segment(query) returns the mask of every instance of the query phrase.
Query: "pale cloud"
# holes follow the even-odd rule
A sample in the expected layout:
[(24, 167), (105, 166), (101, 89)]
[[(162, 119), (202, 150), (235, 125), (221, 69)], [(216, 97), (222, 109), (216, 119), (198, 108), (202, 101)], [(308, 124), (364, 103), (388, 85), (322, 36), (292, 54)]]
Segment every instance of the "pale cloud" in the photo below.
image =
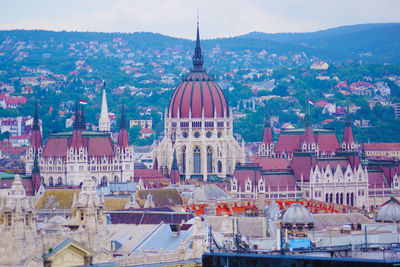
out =
[(265, 0), (204, 0), (200, 1), (188, 0), (88, 0), (81, 1), (75, 0), (63, 1), (41, 0), (20, 0), (12, 1), (0, 0), (0, 29), (43, 29), (50, 30), (120, 32), (150, 31), (178, 37), (189, 38), (194, 38), (197, 10), (200, 14), (200, 20), (201, 34), (203, 38), (210, 38), (234, 36), (252, 31), (275, 32), (301, 32), (319, 30), (344, 25), (380, 22), (400, 22), (400, 17), (397, 12), (400, 8), (400, 1), (396, 0), (337, 0), (333, 1), (315, 0), (281, 0), (277, 1)]

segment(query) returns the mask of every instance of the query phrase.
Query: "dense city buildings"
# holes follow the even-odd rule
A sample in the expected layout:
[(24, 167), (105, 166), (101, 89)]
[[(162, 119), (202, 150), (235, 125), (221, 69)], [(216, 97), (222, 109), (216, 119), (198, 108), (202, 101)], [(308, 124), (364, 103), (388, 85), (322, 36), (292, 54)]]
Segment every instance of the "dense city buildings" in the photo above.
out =
[[(377, 116), (393, 116), (385, 107), (392, 92), (386, 82), (366, 76), (360, 81), (342, 81), (330, 70), (339, 68), (334, 63), (300, 53), (275, 54), (263, 49), (255, 53), (250, 49), (239, 53), (214, 47), (205, 53), (200, 44), (198, 23), (194, 54), (173, 48), (162, 50), (146, 48), (135, 50), (127, 49), (128, 37), (113, 37), (112, 44), (94, 41), (67, 43), (74, 70), (66, 76), (52, 73), (43, 67), (33, 68), (21, 67), (19, 71), (28, 73), (19, 82), (28, 98), (35, 89), (39, 96), (34, 108), (24, 110), (26, 97), (14, 97), (6, 93), (16, 89), (8, 84), (1, 84), (0, 105), (4, 114), (11, 114), (19, 108), (34, 117), (5, 117), (1, 119), (1, 134), (9, 139), (0, 143), (0, 164), (9, 166), (0, 175), (0, 265), (27, 266), (191, 266), (227, 264), (239, 261), (248, 263), (285, 262), (320, 261), (329, 259), (333, 262), (365, 264), (380, 263), (390, 265), (399, 264), (400, 182), (399, 143), (360, 143), (359, 129), (378, 123)], [(89, 75), (94, 72), (90, 56), (107, 58), (106, 68), (121, 60), (123, 66), (113, 71), (127, 73), (137, 86), (119, 85), (106, 92), (105, 83)], [(299, 81), (300, 77), (307, 77), (320, 86), (329, 86), (329, 92), (323, 92), (320, 100), (314, 103)], [(89, 100), (74, 101), (67, 99), (45, 106), (45, 92), (52, 91), (57, 97), (73, 83), (75, 95)], [(34, 43), (20, 41), (14, 61), (18, 63), (31, 55), (23, 49), (34, 49)], [(352, 114), (365, 113), (369, 110), (377, 113), (356, 129)], [(0, 44), (0, 53), (12, 43), (7, 40)], [(44, 121), (54, 123), (55, 132), (43, 131), (50, 128)], [(189, 71), (184, 65), (190, 58), (194, 67)], [(220, 67), (225, 70), (215, 76), (209, 73)], [(359, 97), (363, 99), (350, 105), (344, 102)], [(245, 142), (245, 135), (258, 140), (262, 142)], [(23, 164), (8, 162), (16, 158), (23, 160)], [(398, 77), (391, 76), (384, 80), (400, 81)], [(58, 131), (65, 119), (66, 131)], [(204, 65), (205, 58), (210, 59), (209, 68)], [(271, 65), (266, 69), (259, 67), (266, 62)], [(56, 41), (50, 40), (42, 46), (52, 45)], [(214, 66), (224, 62), (229, 61), (228, 66)], [(282, 64), (288, 64), (291, 69), (281, 69)], [(169, 101), (162, 101), (163, 94), (168, 95)], [(130, 135), (135, 135), (135, 147), (131, 141)], [(56, 48), (62, 50), (67, 41)], [(51, 55), (46, 53), (42, 57), (48, 59)], [(163, 88), (150, 88), (155, 84)]]

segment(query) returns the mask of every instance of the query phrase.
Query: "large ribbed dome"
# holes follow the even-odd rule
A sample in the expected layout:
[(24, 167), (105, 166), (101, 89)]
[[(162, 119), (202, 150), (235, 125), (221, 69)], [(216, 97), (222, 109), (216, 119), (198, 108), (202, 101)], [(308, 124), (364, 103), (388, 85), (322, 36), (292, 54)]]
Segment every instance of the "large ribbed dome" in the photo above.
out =
[(199, 28), (197, 28), (197, 36), (195, 54), (193, 57), (193, 62), (194, 68), (181, 82), (175, 90), (170, 100), (169, 107), (169, 116), (173, 118), (177, 118), (179, 113), (179, 118), (188, 118), (190, 114), (192, 118), (201, 118), (204, 109), (204, 118), (210, 118), (214, 117), (214, 113), (218, 117), (228, 116), (228, 106), (224, 95), (218, 84), (207, 74), (203, 68), (203, 58), (201, 51), (199, 36)]

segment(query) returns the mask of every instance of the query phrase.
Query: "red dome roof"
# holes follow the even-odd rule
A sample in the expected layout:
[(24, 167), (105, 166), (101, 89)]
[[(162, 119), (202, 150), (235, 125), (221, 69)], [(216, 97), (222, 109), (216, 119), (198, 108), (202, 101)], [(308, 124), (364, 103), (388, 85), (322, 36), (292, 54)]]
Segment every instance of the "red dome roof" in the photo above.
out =
[(221, 89), (215, 81), (208, 75), (204, 72), (192, 71), (186, 78), (185, 77), (175, 90), (171, 98), (169, 106), (169, 111), (170, 117), (177, 118), (179, 113), (180, 118), (189, 118), (189, 111), (190, 109), (192, 118), (202, 118), (202, 111), (204, 108), (204, 118), (212, 118), (215, 111), (217, 117), (223, 117), (228, 111), (228, 106), (224, 95)]
[(191, 118), (201, 118), (203, 109), (205, 118), (210, 118), (214, 117), (214, 112), (216, 113), (216, 117), (223, 117), (228, 115), (228, 106), (224, 94), (219, 86), (205, 71), (202, 66), (203, 64), (203, 57), (201, 54), (201, 50), (199, 38), (199, 28), (197, 28), (197, 36), (195, 54), (193, 57), (193, 62), (194, 68), (181, 82), (175, 90), (170, 100), (169, 107), (169, 115), (173, 118), (177, 118), (179, 113), (179, 118), (188, 118), (191, 110)]

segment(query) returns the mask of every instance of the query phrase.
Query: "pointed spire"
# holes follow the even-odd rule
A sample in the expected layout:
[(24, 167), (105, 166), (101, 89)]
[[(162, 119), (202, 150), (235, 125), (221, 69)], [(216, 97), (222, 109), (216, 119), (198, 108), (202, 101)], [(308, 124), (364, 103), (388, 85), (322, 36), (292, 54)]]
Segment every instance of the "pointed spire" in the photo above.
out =
[(171, 169), (170, 176), (170, 183), (173, 184), (179, 184), (180, 182), (180, 174), (177, 162), (176, 151), (175, 149), (174, 154), (174, 156)]
[(174, 151), (174, 155), (172, 164), (171, 171), (174, 170), (179, 170), (178, 167), (177, 162), (176, 151)]
[(306, 100), (305, 113), (304, 124), (304, 128), (307, 128), (312, 127), (311, 115), (309, 106), (308, 97), (307, 95)]
[(37, 100), (35, 100), (35, 111), (34, 115), (33, 128), (31, 129), (36, 130), (40, 130), (38, 117), (37, 104)]
[(125, 119), (124, 108), (124, 103), (122, 103), (122, 107), (121, 116), (120, 126), (118, 138), (118, 146), (122, 149), (124, 149), (129, 146), (129, 139), (128, 135), (127, 130)]
[(106, 93), (105, 86), (106, 82), (104, 80), (103, 87), (102, 102), (100, 118), (99, 119), (99, 131), (104, 132), (110, 132), (111, 125), (108, 113), (108, 109)]
[(121, 117), (120, 125), (120, 129), (127, 129), (125, 118), (124, 111), (124, 102), (122, 102), (122, 106)]
[(346, 118), (345, 127), (351, 127), (352, 125), (350, 118), (349, 104), (347, 103)]
[(268, 103), (267, 101), (266, 108), (266, 113), (264, 125), (263, 142), (264, 145), (269, 148), (273, 143), (272, 129), (271, 126), (269, 111)]
[(199, 21), (197, 21), (197, 31), (196, 42), (195, 53), (193, 57), (194, 72), (195, 71), (203, 71), (203, 67), (204, 57), (203, 59), (200, 43), (199, 25)]
[(31, 147), (32, 147), (36, 150), (38, 150), (41, 146), (42, 148), (42, 140), (40, 131), (40, 127), (39, 123), (37, 107), (37, 101), (35, 101), (35, 111), (33, 124), (32, 128), (31, 143)]
[(271, 127), (271, 123), (270, 119), (269, 108), (268, 101), (266, 104), (266, 112), (264, 125), (265, 129), (267, 127)]
[(38, 158), (38, 153), (39, 152), (35, 151), (34, 160), (31, 179), (32, 181), (32, 182), (33, 195), (36, 195), (41, 185), (40, 169), (39, 167)]
[(78, 102), (77, 100), (75, 107), (75, 112), (74, 127), (73, 125), (74, 130), (79, 129), (80, 125), (80, 120), (79, 109)]
[(34, 154), (34, 161), (33, 165), (32, 174), (36, 174), (40, 173), (40, 170), (38, 160), (38, 154), (36, 151)]
[(82, 130), (86, 130), (86, 124), (84, 114), (84, 110), (83, 105), (80, 105), (80, 109), (81, 107), (80, 111), (81, 119), (80, 117), (81, 123), (80, 121), (80, 126)]
[(158, 164), (157, 155), (154, 160), (153, 166), (153, 170), (154, 169), (158, 171)]
[(362, 160), (366, 160), (366, 153), (364, 145), (364, 142), (362, 145), (362, 149), (361, 158)]

